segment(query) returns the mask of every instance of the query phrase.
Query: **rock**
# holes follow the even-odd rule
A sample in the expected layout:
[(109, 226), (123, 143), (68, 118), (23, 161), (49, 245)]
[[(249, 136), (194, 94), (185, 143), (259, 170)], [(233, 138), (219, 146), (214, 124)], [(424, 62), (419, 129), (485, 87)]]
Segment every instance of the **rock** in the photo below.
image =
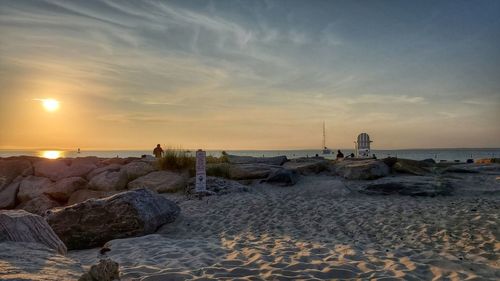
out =
[[(238, 180), (260, 179), (264, 179), (268, 177), (274, 171), (283, 168), (280, 166), (276, 166), (264, 164), (230, 164), (229, 167), (229, 174), (231, 179)], [(217, 165), (222, 165), (220, 164), (214, 164)], [(210, 164), (206, 167), (211, 166)]]
[[(236, 181), (226, 179), (212, 176), (207, 176), (206, 181), (207, 195), (220, 195), (227, 194), (235, 192), (244, 192), (248, 191), (248, 188)], [(195, 182), (196, 178), (192, 177), (188, 183), (188, 187), (186, 190), (186, 194), (195, 194)]]
[(15, 207), (16, 203), (16, 199), (19, 188), (20, 182), (14, 182), (2, 188), (0, 188), (0, 209), (10, 209)]
[(80, 177), (71, 177), (69, 178), (61, 179), (54, 184), (47, 188), (44, 192), (44, 194), (48, 195), (52, 198), (58, 201), (66, 202), (75, 191), (85, 188), (87, 185), (87, 181)]
[(63, 280), (67, 281), (72, 280), (76, 281), (84, 272), (80, 263), (70, 258), (60, 254), (42, 244), (37, 243), (19, 242), (9, 242), (0, 243), (0, 280), (14, 280), (18, 281), (25, 280), (44, 281)]
[(185, 189), (187, 183), (187, 179), (186, 175), (180, 174), (170, 171), (157, 171), (148, 174), (135, 180), (131, 182), (127, 185), (128, 189), (132, 189), (147, 188), (155, 191), (159, 193), (174, 192)]
[(372, 195), (387, 195), (394, 194), (414, 196), (426, 196), (433, 197), (439, 195), (451, 195), (453, 191), (453, 187), (450, 181), (433, 177), (413, 177), (392, 177), (381, 179), (369, 184), (362, 190), (360, 192)]
[(6, 241), (23, 242), (29, 242), (40, 243), (56, 251), (61, 254), (66, 254), (67, 250), (65, 245), (57, 236), (51, 228), (43, 218), (37, 215), (21, 210), (4, 210), (0, 212), (0, 242)]
[(45, 177), (55, 181), (65, 178), (72, 177), (85, 177), (88, 173), (97, 168), (96, 164), (94, 164), (92, 159), (80, 158), (74, 159), (45, 159), (41, 161), (35, 162), (34, 167), (35, 175)]
[(367, 160), (346, 160), (348, 159), (335, 163), (334, 168), (336, 173), (341, 176), (347, 179), (356, 180), (370, 180), (375, 179), (389, 175), (389, 168), (383, 161), (371, 159)]
[(101, 259), (97, 265), (92, 265), (89, 271), (82, 276), (78, 281), (111, 281), (120, 279), (119, 274), (119, 264), (111, 259)]
[(129, 182), (130, 181), (148, 174), (154, 171), (154, 170), (153, 166), (149, 163), (141, 161), (134, 161), (123, 166), (123, 168), (126, 172), (128, 177)]
[(392, 167), (393, 172), (402, 173), (416, 175), (425, 175), (429, 173), (430, 172), (429, 168), (434, 165), (428, 162), (405, 159), (401, 159), (399, 157)]
[(33, 199), (41, 195), (50, 188), (53, 184), (53, 182), (46, 178), (33, 176), (29, 176), (20, 182), (19, 190), (17, 195), (17, 199), (21, 202), (25, 202)]
[(108, 197), (116, 194), (120, 192), (116, 191), (100, 191), (84, 189), (80, 189), (75, 192), (70, 196), (68, 200), (67, 205), (70, 205), (78, 203), (85, 201), (89, 199), (98, 199)]
[(316, 157), (312, 158), (301, 158), (293, 159), (283, 164), (283, 167), (290, 170), (296, 170), (299, 174), (304, 175), (309, 175), (318, 174), (322, 172), (330, 171), (331, 162), (321, 157)]
[(226, 155), (227, 158), (230, 164), (260, 164), (275, 165), (279, 166), (286, 162), (288, 160), (286, 156), (266, 157), (260, 157), (242, 156), (230, 155)]
[(436, 162), (434, 159), (430, 158), (426, 159), (425, 159), (420, 162), (422, 162), (427, 163), (432, 165), (437, 163)]
[(49, 224), (69, 249), (82, 249), (102, 246), (107, 241), (115, 239), (143, 235), (155, 232), (159, 226), (175, 221), (181, 210), (177, 204), (148, 189), (138, 189), (117, 194), (103, 199), (89, 200), (62, 208), (53, 209), (46, 217)]
[(294, 170), (280, 169), (272, 172), (263, 182), (279, 186), (291, 186), (298, 182), (299, 177), (299, 173)]
[(118, 164), (112, 164), (105, 166), (95, 169), (92, 171), (86, 176), (87, 180), (90, 180), (97, 175), (104, 172), (113, 171), (118, 171), (120, 170), (122, 166)]
[(19, 176), (28, 176), (33, 174), (33, 169), (30, 161), (23, 159), (19, 159), (0, 159), (0, 191), (4, 187), (10, 184), (13, 180)]
[(61, 204), (56, 201), (52, 199), (48, 196), (44, 194), (41, 194), (41, 195), (28, 201), (22, 203), (15, 208), (18, 209), (22, 209), (31, 213), (36, 214), (41, 216), (45, 216), (46, 212), (51, 209), (57, 207), (59, 207)]
[(91, 179), (88, 185), (90, 189), (105, 191), (109, 191), (120, 190), (124, 189), (127, 185), (128, 181), (128, 177), (126, 171), (122, 170), (117, 171), (106, 171), (98, 174)]
[(105, 165), (116, 164), (121, 166), (126, 164), (130, 162), (125, 158), (113, 157), (115, 158), (110, 158), (102, 160), (101, 163)]
[(451, 165), (445, 168), (442, 172), (445, 173), (450, 173), (471, 174), (475, 174), (480, 173), (485, 174), (489, 174), (493, 175), (500, 174), (500, 165), (491, 163), (485, 164), (480, 164), (474, 163), (476, 164), (457, 164)]

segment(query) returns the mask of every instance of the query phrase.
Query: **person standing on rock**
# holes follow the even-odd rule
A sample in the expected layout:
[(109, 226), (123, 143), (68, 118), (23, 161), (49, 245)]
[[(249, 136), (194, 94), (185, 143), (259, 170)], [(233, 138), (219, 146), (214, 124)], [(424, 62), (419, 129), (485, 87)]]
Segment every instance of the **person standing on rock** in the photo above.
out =
[(160, 145), (161, 144), (157, 144), (156, 148), (153, 150), (153, 154), (154, 154), (156, 158), (160, 158), (162, 157), (164, 152)]

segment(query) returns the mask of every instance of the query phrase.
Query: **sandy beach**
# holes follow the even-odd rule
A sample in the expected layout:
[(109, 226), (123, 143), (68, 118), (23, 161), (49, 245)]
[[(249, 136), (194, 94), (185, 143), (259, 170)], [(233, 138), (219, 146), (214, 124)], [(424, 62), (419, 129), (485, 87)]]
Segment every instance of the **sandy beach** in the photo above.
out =
[[(344, 179), (326, 176), (307, 176), (293, 187), (280, 187), (258, 184), (250, 187), (249, 191), (209, 197), (199, 200), (188, 200), (181, 194), (163, 194), (177, 202), (182, 210), (181, 216), (174, 223), (163, 226), (156, 234), (135, 238), (113, 240), (106, 244), (111, 250), (106, 255), (119, 263), (123, 280), (327, 280), (340, 279), (365, 280), (498, 280), (500, 276), (500, 231), (498, 227), (500, 196), (479, 195), (469, 192), (447, 197), (372, 196), (355, 192)], [(98, 249), (69, 251), (69, 257), (79, 261), (86, 267), (97, 262), (99, 256)], [(491, 191), (500, 186), (498, 179), (492, 178)]]

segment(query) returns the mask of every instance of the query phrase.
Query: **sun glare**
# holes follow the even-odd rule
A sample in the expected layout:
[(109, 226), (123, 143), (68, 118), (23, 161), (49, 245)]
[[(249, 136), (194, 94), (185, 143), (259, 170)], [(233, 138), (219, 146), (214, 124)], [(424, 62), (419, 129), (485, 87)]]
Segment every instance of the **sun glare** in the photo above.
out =
[(40, 154), (41, 157), (49, 159), (56, 159), (64, 156), (62, 151), (46, 150), (45, 151), (41, 151)]
[(43, 101), (42, 99), (42, 104), (45, 109), (46, 110), (50, 112), (56, 111), (59, 107), (59, 101), (52, 99), (44, 99)]

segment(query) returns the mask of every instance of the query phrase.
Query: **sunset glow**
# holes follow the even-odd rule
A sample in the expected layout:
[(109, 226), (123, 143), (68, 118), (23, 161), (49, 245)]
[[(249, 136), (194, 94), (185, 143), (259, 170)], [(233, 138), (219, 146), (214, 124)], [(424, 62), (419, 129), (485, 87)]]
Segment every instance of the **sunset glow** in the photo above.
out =
[(497, 76), (500, 72), (499, 1), (484, 2), (480, 5), (474, 1), (450, 2), (401, 1), (385, 6), (377, 1), (321, 1), (317, 4), (301, 1), (207, 1), (203, 4), (191, 1), (27, 1), (5, 0), (0, 6), (2, 39), (0, 46), (0, 133), (0, 148), (45, 147), (111, 149), (145, 149), (156, 143), (189, 148), (224, 149), (297, 149), (322, 148), (322, 123), (326, 123), (326, 146), (338, 148), (350, 148), (359, 132), (366, 132), (373, 138), (377, 149), (449, 147), (498, 147), (500, 136), (500, 81)]
[(63, 153), (62, 151), (52, 150), (44, 150), (46, 151), (41, 151), (40, 156), (41, 157), (49, 159), (55, 159), (63, 157)]
[(59, 107), (59, 101), (52, 99), (44, 99), (43, 101), (42, 99), (42, 104), (45, 110), (49, 111), (50, 112), (56, 111)]

